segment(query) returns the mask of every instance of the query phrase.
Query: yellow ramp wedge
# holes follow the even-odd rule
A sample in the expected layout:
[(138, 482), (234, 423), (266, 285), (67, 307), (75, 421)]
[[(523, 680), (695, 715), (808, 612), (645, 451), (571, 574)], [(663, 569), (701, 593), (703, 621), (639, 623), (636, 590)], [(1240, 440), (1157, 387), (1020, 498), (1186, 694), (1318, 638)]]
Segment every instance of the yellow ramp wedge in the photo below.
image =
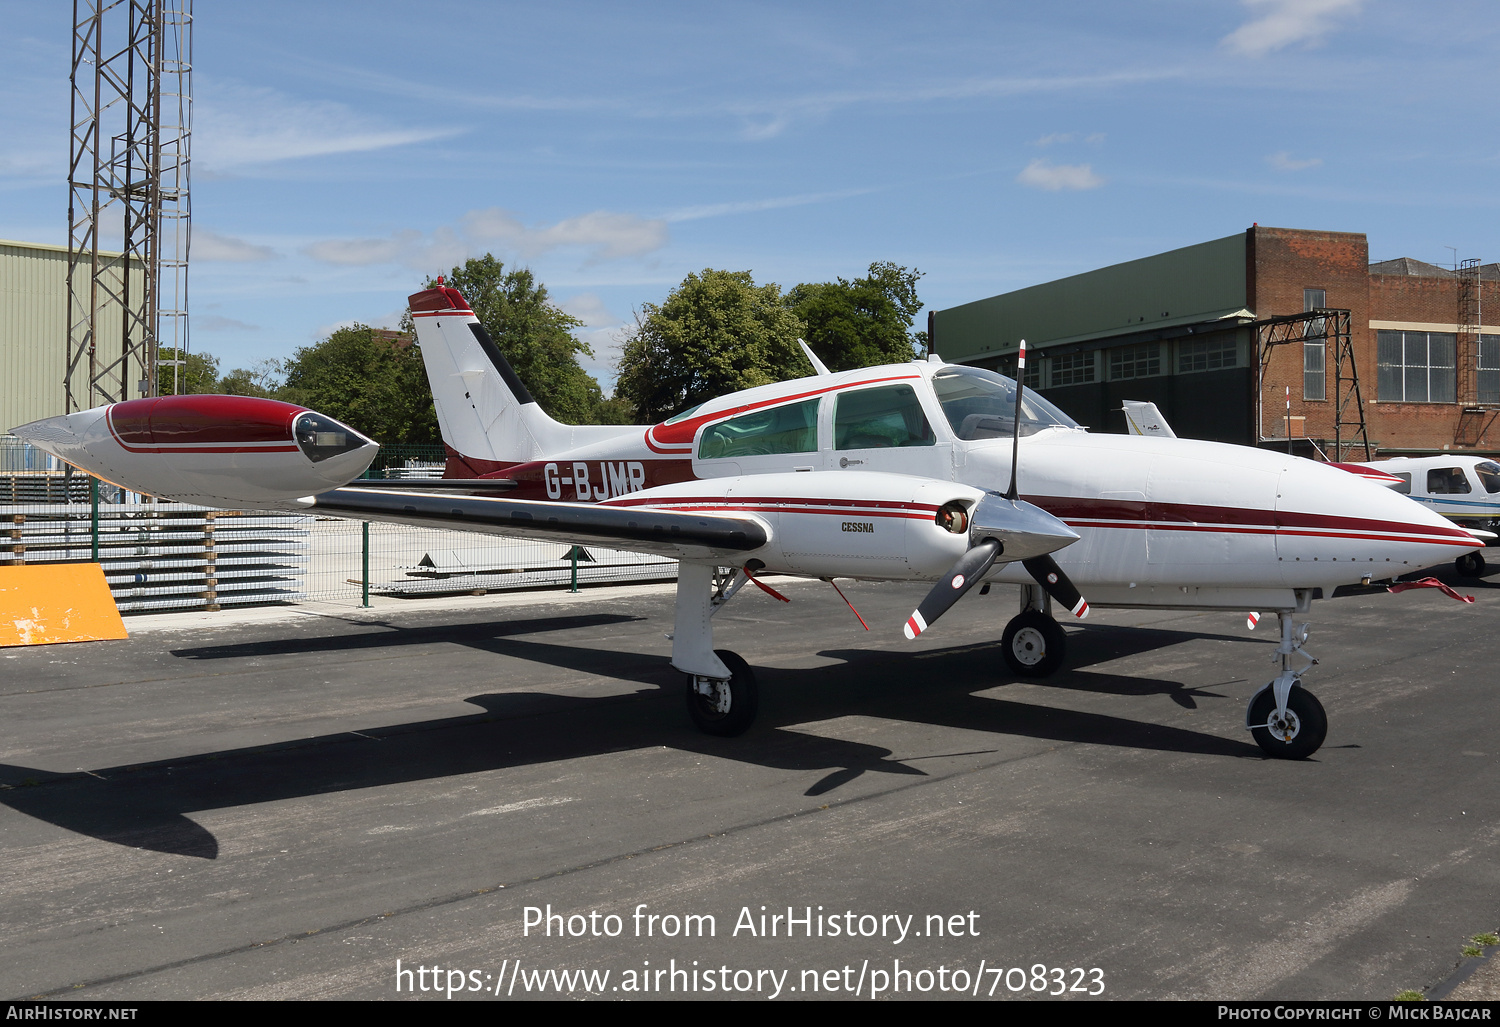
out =
[(100, 566), (96, 564), (53, 564), (0, 567), (0, 647), (127, 638), (127, 633)]

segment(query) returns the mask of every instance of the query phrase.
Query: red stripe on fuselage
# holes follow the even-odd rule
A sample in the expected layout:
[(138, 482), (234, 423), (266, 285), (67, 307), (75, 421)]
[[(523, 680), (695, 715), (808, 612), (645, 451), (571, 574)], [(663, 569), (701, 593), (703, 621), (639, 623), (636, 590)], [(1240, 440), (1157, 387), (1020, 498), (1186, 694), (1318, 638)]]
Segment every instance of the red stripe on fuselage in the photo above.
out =
[[(655, 452), (664, 453), (689, 452), (698, 428), (708, 423), (729, 418), (747, 412), (806, 399), (838, 391), (849, 390), (884, 382), (918, 380), (920, 374), (908, 374), (840, 384), (755, 402), (700, 415), (671, 424), (663, 423), (652, 426), (646, 433), (646, 442)], [(668, 450), (656, 448), (655, 441), (665, 445), (689, 445), (688, 450)]]
[(1023, 497), (1075, 527), (1098, 527), (1179, 531), (1199, 531), (1248, 534), (1276, 534), (1375, 539), (1397, 536), (1411, 541), (1427, 541), (1478, 547), (1483, 545), (1462, 529), (1323, 514), (1245, 508), (1046, 496)]

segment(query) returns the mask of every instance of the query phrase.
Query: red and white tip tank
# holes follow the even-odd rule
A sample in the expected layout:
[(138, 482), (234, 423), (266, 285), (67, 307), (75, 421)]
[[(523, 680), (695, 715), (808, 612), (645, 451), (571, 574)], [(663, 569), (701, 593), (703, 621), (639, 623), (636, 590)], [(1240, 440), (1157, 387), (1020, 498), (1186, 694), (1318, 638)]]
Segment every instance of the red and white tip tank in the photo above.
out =
[(379, 445), (337, 420), (296, 405), (254, 397), (190, 395), (134, 400), (44, 419), (13, 429), (14, 434), (61, 459), (103, 479), (141, 492), (185, 502), (227, 507), (281, 504), (336, 488), (359, 476), (374, 458)]

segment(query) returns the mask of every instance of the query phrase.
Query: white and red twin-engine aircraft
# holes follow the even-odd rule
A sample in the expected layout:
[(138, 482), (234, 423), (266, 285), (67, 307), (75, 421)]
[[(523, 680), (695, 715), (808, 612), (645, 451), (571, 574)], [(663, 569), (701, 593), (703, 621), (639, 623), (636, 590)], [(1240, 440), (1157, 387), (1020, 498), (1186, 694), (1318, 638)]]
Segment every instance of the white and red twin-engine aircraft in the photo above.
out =
[[(688, 675), (688, 709), (701, 730), (722, 736), (742, 733), (756, 716), (754, 673), (738, 654), (713, 648), (711, 617), (757, 573), (937, 582), (905, 627), (914, 638), (979, 581), (1021, 584), (1021, 611), (1004, 630), (1002, 653), (1017, 675), (1046, 676), (1062, 662), (1066, 636), (1050, 614), (1053, 599), (1079, 617), (1094, 605), (1278, 611), (1282, 672), (1250, 701), (1246, 725), (1270, 756), (1301, 759), (1320, 747), (1327, 716), (1301, 682), (1310, 602), (1343, 585), (1359, 585), (1449, 561), (1482, 545), (1467, 532), (1387, 488), (1325, 465), (1268, 451), (1181, 439), (1089, 434), (1056, 408), (993, 372), (933, 360), (830, 374), (809, 350), (817, 376), (758, 387), (708, 402), (653, 426), (565, 426), (541, 411), (458, 291), (439, 286), (409, 297), (442, 431), (451, 453), (446, 488), (351, 481), (368, 465), (376, 446), (356, 432), (316, 412), (268, 400), (196, 396), (133, 401), (22, 425), (14, 433), (90, 472), (139, 491), (209, 505), (309, 510), (349, 517), (658, 552), (680, 560), (671, 665)], [(1014, 467), (1020, 455), (1025, 500), (1016, 496)]]

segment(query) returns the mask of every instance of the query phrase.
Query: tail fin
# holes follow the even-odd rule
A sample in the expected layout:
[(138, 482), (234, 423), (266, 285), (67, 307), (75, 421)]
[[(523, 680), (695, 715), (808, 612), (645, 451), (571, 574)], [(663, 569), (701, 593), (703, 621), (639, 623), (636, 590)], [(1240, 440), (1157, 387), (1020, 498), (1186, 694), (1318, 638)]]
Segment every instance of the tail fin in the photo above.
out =
[(1175, 434), (1153, 402), (1124, 400), (1122, 406), (1130, 434), (1171, 438), (1176, 438)]
[[(522, 462), (535, 460), (635, 430), (627, 426), (570, 426), (559, 423), (543, 412), (457, 289), (441, 286), (410, 295), (409, 300), (443, 438), (450, 450), (449, 472), (471, 477)], [(463, 464), (455, 468), (455, 455)]]

